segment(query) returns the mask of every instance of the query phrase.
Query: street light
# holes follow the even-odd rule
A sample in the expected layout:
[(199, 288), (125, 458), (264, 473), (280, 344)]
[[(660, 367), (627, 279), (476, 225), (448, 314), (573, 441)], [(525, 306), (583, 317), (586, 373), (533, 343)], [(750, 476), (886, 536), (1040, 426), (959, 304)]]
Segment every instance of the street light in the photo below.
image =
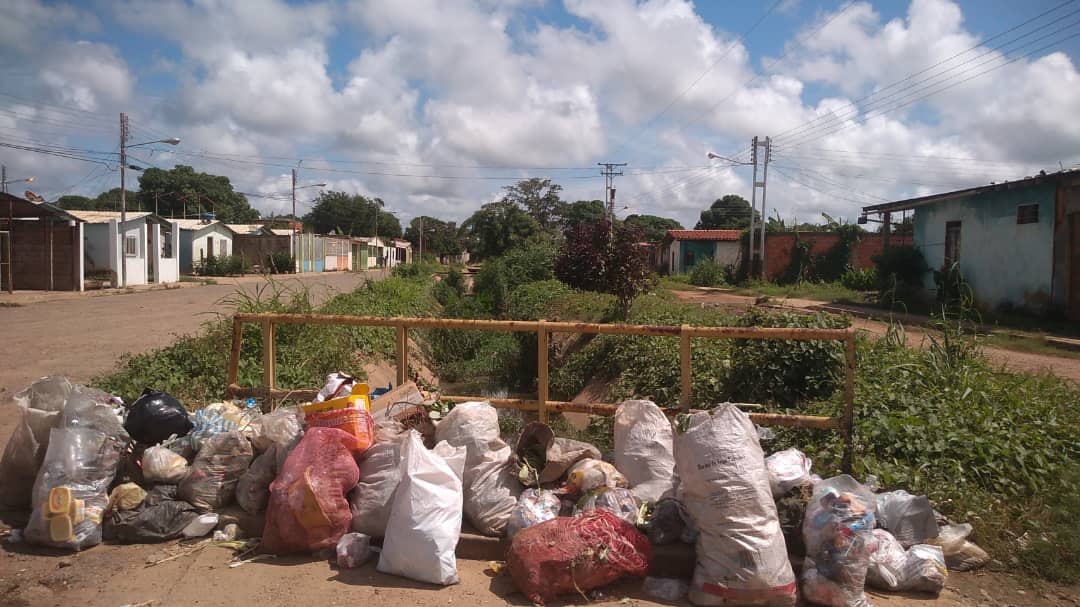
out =
[(0, 191), (6, 193), (8, 184), (24, 182), (29, 183), (33, 183), (35, 179), (33, 176), (25, 178), (9, 180), (7, 179), (6, 166), (0, 166)]
[(122, 287), (126, 288), (127, 284), (126, 254), (124, 252), (124, 225), (126, 221), (126, 173), (127, 166), (126, 148), (135, 147), (160, 143), (177, 146), (181, 141), (179, 138), (173, 137), (134, 144), (127, 144), (128, 132), (128, 122), (126, 113), (121, 112), (120, 117), (120, 183), (121, 222), (118, 230), (121, 252), (120, 259), (122, 282)]

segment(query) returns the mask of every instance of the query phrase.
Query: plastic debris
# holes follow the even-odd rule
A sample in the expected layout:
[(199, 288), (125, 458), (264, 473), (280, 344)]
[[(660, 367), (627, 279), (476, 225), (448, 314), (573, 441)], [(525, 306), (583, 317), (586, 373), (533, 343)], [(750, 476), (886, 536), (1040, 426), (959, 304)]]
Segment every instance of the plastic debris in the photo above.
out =
[[(863, 588), (871, 554), (876, 546), (872, 531), (875, 523), (875, 496), (865, 487), (846, 474), (822, 481), (817, 484), (805, 514), (803, 530), (806, 553), (802, 578), (804, 594), (811, 602), (838, 607), (868, 607)], [(824, 580), (835, 583), (835, 587)]]
[(587, 493), (603, 487), (617, 487), (626, 488), (629, 484), (627, 478), (613, 465), (598, 459), (582, 459), (569, 468), (567, 475), (566, 489), (572, 493)]
[(688, 516), (682, 503), (674, 498), (663, 498), (654, 505), (647, 521), (646, 533), (651, 543), (655, 545), (671, 544), (680, 541), (686, 529)]
[(177, 484), (189, 473), (189, 466), (187, 460), (181, 455), (164, 446), (151, 446), (144, 451), (141, 460), (144, 479), (149, 482), (158, 483)]
[(876, 494), (876, 519), (878, 525), (888, 531), (906, 548), (936, 538), (939, 532), (934, 511), (927, 496), (916, 496), (902, 490)]
[(352, 532), (343, 535), (336, 545), (336, 560), (338, 567), (347, 568), (355, 568), (361, 566), (370, 559), (373, 553), (371, 547), (371, 538), (364, 534)]
[(15, 402), (19, 410), (19, 418), (0, 458), (0, 505), (13, 509), (24, 509), (32, 507), (33, 486), (49, 444), (50, 431), (59, 425), (61, 412), (73, 387), (66, 377), (54, 376), (39, 379), (15, 395)]
[(665, 601), (674, 602), (682, 600), (686, 595), (689, 589), (689, 582), (682, 579), (674, 578), (646, 577), (641, 587), (645, 593), (651, 596)]
[(792, 489), (809, 481), (812, 462), (804, 453), (797, 449), (792, 448), (774, 453), (764, 460), (769, 473), (770, 486), (774, 498), (778, 498), (788, 493)]
[(109, 506), (111, 509), (126, 510), (133, 510), (139, 507), (147, 496), (147, 492), (141, 487), (134, 483), (124, 483), (114, 487), (109, 496)]
[(118, 541), (124, 543), (145, 543), (166, 541), (181, 537), (184, 529), (198, 516), (199, 512), (194, 506), (176, 498), (177, 487), (173, 485), (157, 485), (150, 490), (138, 508), (128, 511), (113, 510), (106, 517), (103, 530), (105, 539)]
[(990, 560), (990, 556), (982, 549), (968, 539), (973, 529), (969, 523), (947, 525), (941, 528), (938, 536), (931, 540), (927, 540), (927, 544), (938, 546), (942, 549), (948, 569), (955, 571), (970, 571), (986, 565)]
[(940, 547), (922, 544), (906, 549), (894, 536), (884, 529), (875, 529), (873, 533), (876, 544), (876, 548), (870, 557), (870, 566), (867, 573), (866, 581), (868, 586), (891, 591), (911, 591), (938, 594), (944, 587), (948, 574), (944, 555)]
[(560, 480), (574, 464), (583, 459), (601, 460), (601, 452), (590, 444), (565, 438), (555, 437), (550, 427), (539, 422), (531, 422), (524, 427), (515, 445), (513, 462), (518, 471), (519, 481), (526, 486), (542, 485)]
[(511, 517), (507, 525), (507, 537), (513, 538), (519, 531), (545, 521), (557, 518), (561, 508), (561, 501), (553, 492), (543, 489), (526, 489), (521, 493), (517, 505), (512, 512)]
[(234, 500), (236, 487), (240, 477), (248, 468), (252, 460), (253, 451), (249, 441), (236, 430), (214, 434), (202, 447), (191, 466), (191, 470), (179, 485), (179, 494), (182, 499), (203, 510), (215, 510), (230, 504)]
[(628, 489), (621, 487), (609, 487), (603, 486), (590, 491), (579, 499), (573, 510), (573, 516), (579, 516), (598, 508), (610, 511), (620, 518), (631, 524), (637, 524), (641, 505), (636, 496)]
[(195, 538), (204, 537), (212, 532), (217, 527), (219, 520), (219, 515), (215, 513), (205, 513), (194, 518), (181, 532), (184, 537), (189, 538)]

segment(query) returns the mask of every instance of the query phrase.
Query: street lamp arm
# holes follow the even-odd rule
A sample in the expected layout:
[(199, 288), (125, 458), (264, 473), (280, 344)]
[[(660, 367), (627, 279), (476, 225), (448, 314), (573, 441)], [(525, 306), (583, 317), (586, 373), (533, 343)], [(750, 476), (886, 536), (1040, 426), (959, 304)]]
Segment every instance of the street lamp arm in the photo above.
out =
[(174, 137), (170, 138), (157, 140), (135, 144), (124, 144), (127, 148), (153, 144), (158, 143), (163, 143), (171, 145), (178, 145), (181, 141), (179, 138)]

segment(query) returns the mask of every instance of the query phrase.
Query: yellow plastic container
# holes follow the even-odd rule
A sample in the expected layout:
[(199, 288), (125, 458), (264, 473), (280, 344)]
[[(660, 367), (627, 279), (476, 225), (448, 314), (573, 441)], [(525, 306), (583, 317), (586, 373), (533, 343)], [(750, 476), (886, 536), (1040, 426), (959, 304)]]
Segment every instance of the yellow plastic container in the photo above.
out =
[(364, 383), (357, 383), (353, 387), (349, 396), (342, 398), (333, 399), (317, 403), (310, 403), (301, 407), (305, 414), (326, 411), (343, 409), (352, 407), (364, 410), (370, 413), (370, 392), (368, 384)]
[(53, 516), (48, 519), (50, 540), (57, 543), (71, 542), (74, 538), (73, 530), (74, 526), (72, 521), (66, 513), (65, 514)]
[(70, 488), (63, 486), (57, 486), (50, 490), (48, 498), (48, 515), (54, 515), (67, 514), (71, 508), (72, 500), (71, 492)]

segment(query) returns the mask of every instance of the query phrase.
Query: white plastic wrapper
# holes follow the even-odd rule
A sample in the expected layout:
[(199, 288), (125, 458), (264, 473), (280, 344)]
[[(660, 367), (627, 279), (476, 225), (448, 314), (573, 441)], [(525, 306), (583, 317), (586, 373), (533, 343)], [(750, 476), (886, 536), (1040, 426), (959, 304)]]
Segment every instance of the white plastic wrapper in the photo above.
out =
[(439, 443), (434, 450), (427, 450), (418, 432), (410, 431), (402, 447), (401, 480), (395, 493), (389, 522), (377, 567), (378, 571), (433, 584), (449, 585), (458, 583), (455, 550), (459, 539), (462, 520), (463, 499), (462, 476), (465, 463), (466, 449), (462, 447), (455, 448), (444, 442)]
[(344, 397), (349, 395), (355, 382), (354, 378), (346, 374), (338, 372), (328, 374), (326, 383), (317, 395), (313, 402), (323, 402), (327, 400)]
[(774, 498), (778, 498), (788, 493), (791, 489), (811, 480), (811, 461), (804, 453), (797, 449), (792, 448), (774, 453), (765, 459), (765, 463), (768, 470), (771, 490)]
[(370, 542), (371, 538), (364, 534), (352, 532), (343, 535), (336, 545), (336, 559), (338, 567), (345, 568), (355, 568), (360, 566), (370, 559), (373, 553)]
[(614, 417), (614, 465), (625, 476), (634, 494), (643, 501), (656, 502), (673, 491), (676, 485), (673, 430), (670, 422), (660, 407), (648, 400), (627, 400), (620, 405)]
[(552, 491), (541, 489), (526, 489), (521, 493), (517, 505), (514, 509), (507, 527), (507, 537), (511, 539), (521, 530), (539, 523), (557, 518), (561, 508), (561, 501)]
[(730, 402), (711, 410), (690, 416), (686, 431), (675, 435), (676, 471), (680, 479), (683, 502), (695, 529), (699, 531), (696, 548), (697, 562), (689, 593), (690, 601), (697, 605), (750, 605), (793, 606), (796, 600), (796, 586), (770, 487), (768, 474), (756, 430), (747, 415)]

